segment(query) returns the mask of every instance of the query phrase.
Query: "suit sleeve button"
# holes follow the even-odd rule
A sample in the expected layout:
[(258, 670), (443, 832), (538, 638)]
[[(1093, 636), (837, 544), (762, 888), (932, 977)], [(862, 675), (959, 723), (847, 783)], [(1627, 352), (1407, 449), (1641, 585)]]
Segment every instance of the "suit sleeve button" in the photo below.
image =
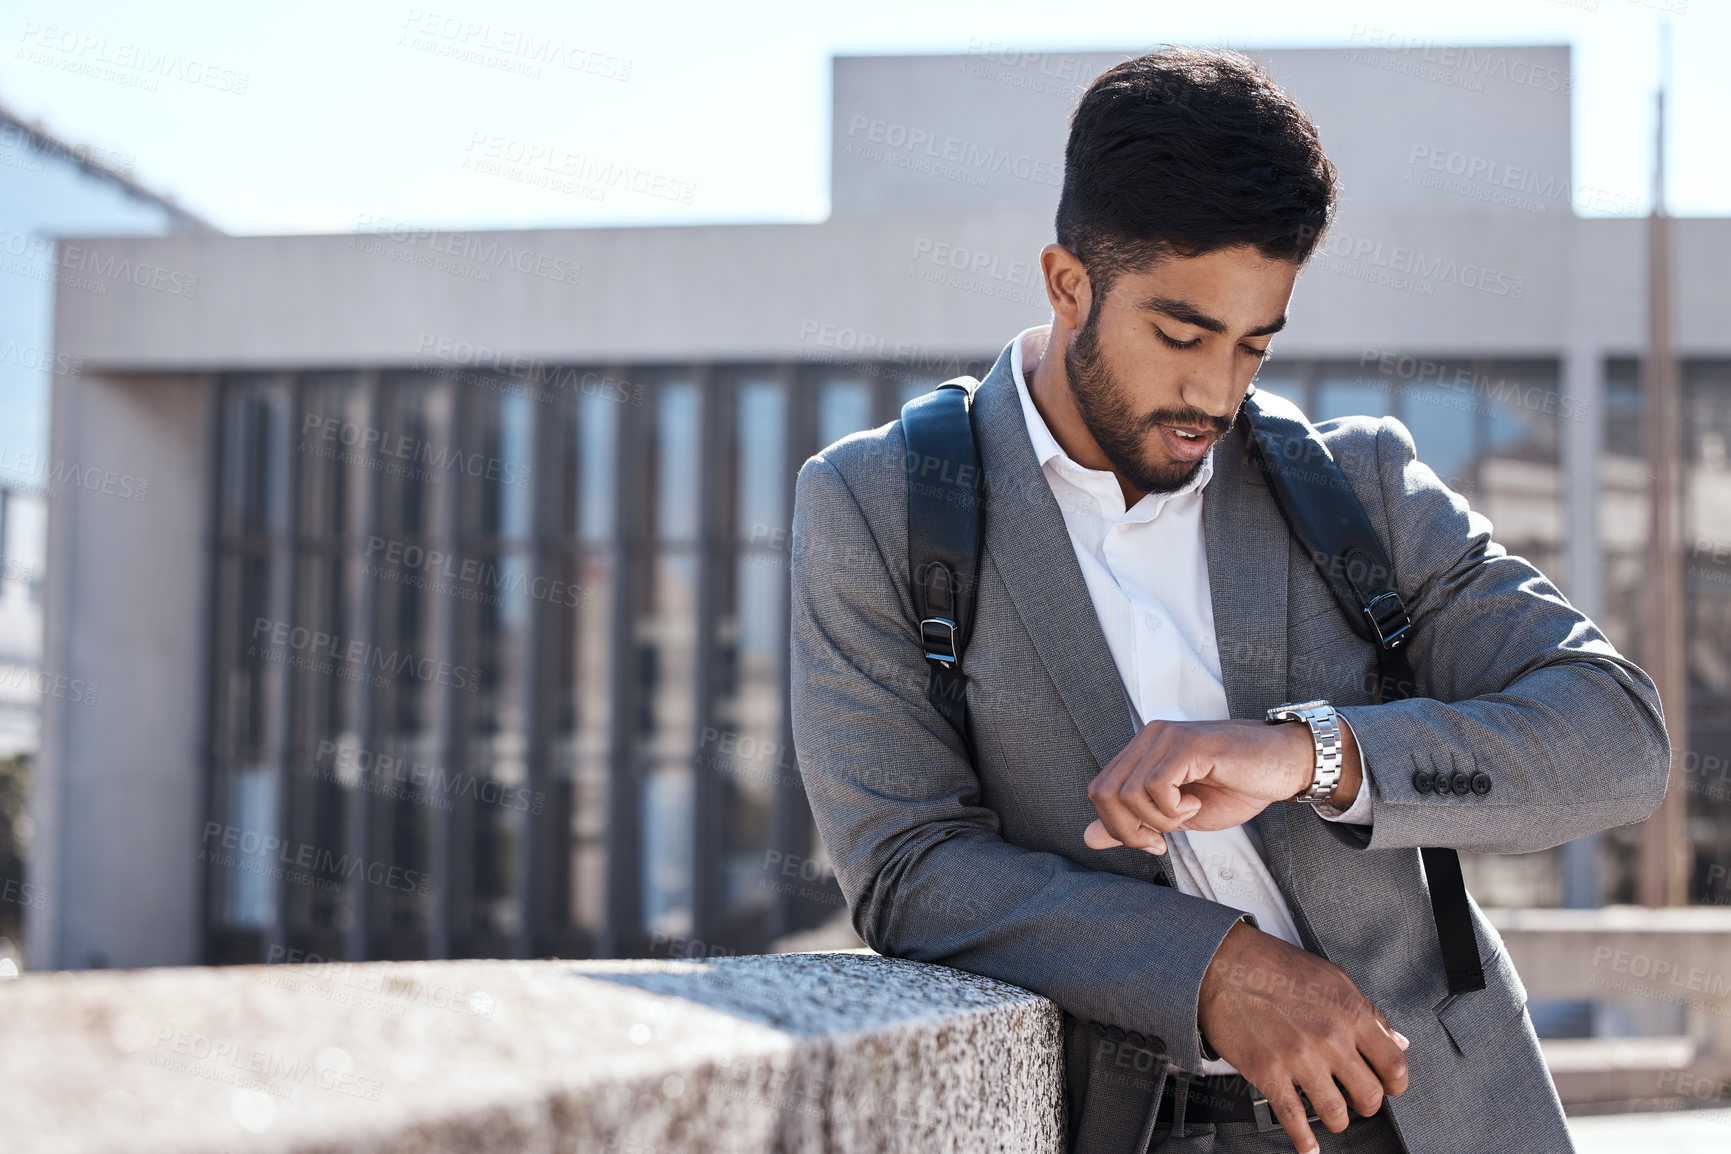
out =
[(1463, 771), (1455, 771), (1450, 778), (1450, 785), (1455, 796), (1465, 796), (1471, 791), (1471, 775)]
[(1433, 775), (1421, 770), (1413, 773), (1412, 783), (1415, 790), (1420, 794), (1431, 794), (1433, 787)]
[(1492, 780), (1488, 774), (1482, 771), (1477, 771), (1471, 775), (1470, 785), (1473, 794), (1480, 796), (1488, 795), (1492, 788)]

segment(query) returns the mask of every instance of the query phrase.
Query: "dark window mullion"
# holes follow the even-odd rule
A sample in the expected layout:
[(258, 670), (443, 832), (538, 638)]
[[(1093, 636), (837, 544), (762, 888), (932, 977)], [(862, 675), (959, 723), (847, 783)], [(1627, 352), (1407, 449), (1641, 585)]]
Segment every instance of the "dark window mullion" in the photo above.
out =
[[(363, 960), (372, 957), (372, 897), (367, 880), (373, 876), (371, 864), (374, 860), (372, 791), (362, 778), (346, 788), (346, 847), (351, 860), (366, 862), (349, 896), (348, 925), (342, 929), (344, 953), (348, 959)], [(380, 471), (372, 467), (377, 458), (376, 449), (370, 449), (353, 498), (357, 541), (343, 541), (344, 566), (355, 571), (356, 580), (350, 593), (350, 622), (353, 635), (375, 646), (380, 640), (376, 620), (378, 581), (361, 578), (358, 572), (365, 542), (377, 531)], [(351, 683), (351, 727), (363, 749), (378, 750), (372, 708), (375, 696), (362, 678)], [(382, 428), (383, 410), (378, 372), (363, 372), (355, 387), (360, 390), (369, 428)]]
[[(635, 725), (642, 689), (636, 625), (641, 611), (641, 594), (650, 566), (651, 541), (645, 529), (648, 488), (648, 442), (654, 434), (655, 391), (651, 390), (648, 403), (623, 409), (619, 423), (619, 445), (615, 457), (615, 493), (614, 540), (616, 547), (615, 603), (611, 642), (614, 691), (610, 730), (611, 780), (608, 792), (607, 851), (607, 907), (600, 951), (605, 956), (623, 956), (636, 952), (642, 940), (638, 925), (642, 903), (641, 848), (637, 734)], [(627, 371), (621, 365), (608, 366), (607, 375), (623, 380)]]
[[(794, 759), (791, 720), (791, 686), (787, 644), (778, 647), (781, 659), (778, 680), (781, 696), (781, 748), (788, 753), (775, 759), (778, 787), (772, 792), (771, 847), (785, 855), (784, 860), (811, 857), (811, 814)], [(783, 604), (787, 604), (791, 589), (793, 490), (797, 474), (805, 459), (816, 451), (816, 407), (814, 390), (799, 388), (796, 367), (784, 364), (777, 374), (788, 394), (785, 469), (787, 491), (785, 507), (789, 531), (781, 550), (772, 550), (772, 561), (781, 572)], [(766, 935), (772, 942), (804, 928), (799, 919), (796, 894), (773, 886)]]
[[(731, 549), (730, 486), (722, 483), (724, 469), (730, 465), (736, 400), (733, 383), (722, 384), (710, 365), (693, 366), (690, 374), (700, 396), (701, 428), (699, 478), (700, 518), (698, 526), (695, 679), (696, 700), (692, 715), (696, 731), (690, 735), (692, 786), (692, 828), (691, 881), (693, 936), (700, 941), (715, 941), (723, 911), (724, 858), (726, 845), (725, 790), (713, 758), (704, 756), (701, 736), (705, 727), (719, 727), (715, 714), (718, 701), (716, 629), (731, 607), (720, 594)], [(737, 468), (728, 472), (737, 485)]]
[[(288, 508), (278, 517), (272, 532), (272, 619), (293, 626), (298, 598), (298, 558), (296, 552), (302, 452), (288, 452), (286, 430), (283, 451), (274, 455), (279, 475), (273, 480)], [(271, 736), (276, 792), (273, 836), (286, 840), (292, 828), (293, 779), (292, 768), (294, 710), (296, 706), (292, 668), (285, 664), (278, 670), (276, 722), (279, 731)], [(289, 897), (285, 870), (275, 876), (273, 917), (269, 936), (270, 956), (281, 957), (288, 944)], [(302, 412), (303, 384), (287, 373), (280, 375), (289, 400), (286, 416)]]
[[(538, 419), (540, 412), (532, 414), (527, 447), (530, 461), (527, 475), (542, 482), (530, 485), (530, 506), (524, 538), (513, 544), (514, 553), (521, 559), (530, 588), (520, 650), (515, 655), (523, 709), (523, 775), (529, 798), (544, 796), (546, 751), (546, 688), (537, 673), (542, 656), (543, 624), (550, 618), (544, 601), (533, 595), (535, 578), (544, 574), (543, 554), (538, 546), (545, 505), (553, 499), (553, 489), (544, 473), (552, 457), (547, 444), (556, 432), (556, 422)], [(520, 959), (532, 956), (541, 887), (534, 877), (541, 856), (543, 815), (534, 814), (532, 805), (509, 818), (518, 824), (514, 847), (514, 865), (511, 886), (517, 917), (512, 932), (512, 954)]]
[[(427, 958), (438, 959), (451, 957), (453, 935), (456, 826), (454, 808), (436, 807), (431, 816), (431, 898), (427, 923)], [(456, 687), (448, 685), (435, 688), (430, 696), (435, 703), (437, 741), (434, 764), (448, 775), (454, 771), (456, 739)], [(462, 398), (453, 372), (439, 372), (432, 396), (433, 420), (441, 422), (430, 441), (448, 446), (461, 419), (456, 407)], [(429, 598), (428, 607), (433, 619), (431, 632), (435, 640), (434, 661), (454, 663), (458, 652), (453, 599), (447, 596)], [(438, 523), (429, 528), (438, 548), (449, 554), (458, 538), (460, 494), (449, 488), (437, 503)]]

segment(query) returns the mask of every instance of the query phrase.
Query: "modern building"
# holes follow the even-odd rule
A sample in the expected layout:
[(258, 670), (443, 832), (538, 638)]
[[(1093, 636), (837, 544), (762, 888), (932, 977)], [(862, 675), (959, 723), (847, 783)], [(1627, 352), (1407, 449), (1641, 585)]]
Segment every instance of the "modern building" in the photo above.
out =
[[(364, 235), (67, 239), (61, 265), (153, 271), (109, 278), (102, 294), (60, 285), (54, 347), (84, 368), (55, 382), (53, 457), (96, 479), (58, 492), (50, 522), (47, 670), (102, 689), (96, 699), (49, 698), (37, 805), (37, 873), (50, 896), (30, 935), (36, 967), (380, 957), (717, 952), (760, 948), (842, 913), (798, 783), (786, 716), (786, 584), (792, 477), (805, 456), (840, 435), (894, 418), (903, 399), (958, 371), (981, 371), (1018, 330), (1047, 319), (1036, 254), (1050, 240), (1068, 113), (1077, 91), (1123, 54), (1028, 54), (988, 44), (966, 55), (835, 60), (831, 216), (821, 224), (443, 232), (388, 226)], [(1262, 382), (1321, 417), (1358, 412), (1400, 415), (1432, 465), (1636, 655), (1642, 521), (1636, 365), (1645, 340), (1645, 225), (1634, 217), (1641, 187), (1589, 189), (1572, 181), (1569, 51), (1555, 47), (1406, 47), (1258, 52), (1313, 114), (1345, 180), (1341, 217), (1300, 285)], [(1689, 397), (1691, 692), (1690, 828), (1702, 901), (1731, 859), (1722, 780), (1731, 755), (1731, 476), (1724, 452), (1731, 422), (1731, 220), (1676, 221), (1677, 332)], [(1546, 904), (1630, 900), (1633, 839), (1617, 834), (1515, 862), (1469, 862), (1480, 901)], [(499, 172), (591, 192), (620, 176), (583, 158), (528, 159), (501, 148)]]
[(79, 374), (83, 367), (73, 356), (53, 353), (52, 320), (57, 285), (83, 292), (105, 292), (107, 283), (55, 263), (55, 237), (73, 233), (160, 235), (190, 231), (215, 232), (206, 222), (133, 179), (133, 158), (110, 150), (72, 144), (0, 104), (0, 430), (0, 612), (0, 757), (35, 753), (39, 738), (40, 698), (46, 686), (41, 665), (48, 497), (68, 480), (50, 467), (48, 433), (51, 380)]
[(210, 227), (171, 201), (143, 187), (132, 177), (133, 158), (110, 150), (72, 144), (0, 105), (0, 974), (16, 965), (23, 915), (47, 898), (27, 869), (30, 835), (24, 798), (40, 737), (42, 700), (56, 685), (42, 667), (48, 505), (71, 480), (49, 460), (50, 382), (82, 373), (78, 359), (53, 352), (52, 321), (57, 285), (85, 292), (106, 292), (107, 283), (63, 268), (56, 261), (55, 236), (86, 233), (158, 235)]

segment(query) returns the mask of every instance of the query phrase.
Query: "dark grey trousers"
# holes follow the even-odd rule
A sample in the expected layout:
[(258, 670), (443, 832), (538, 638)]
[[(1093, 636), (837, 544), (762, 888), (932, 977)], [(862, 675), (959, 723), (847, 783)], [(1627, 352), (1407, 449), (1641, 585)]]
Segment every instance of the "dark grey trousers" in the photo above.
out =
[[(1186, 1124), (1184, 1137), (1174, 1137), (1168, 1125), (1155, 1129), (1149, 1148), (1150, 1154), (1291, 1154), (1295, 1148), (1286, 1131), (1278, 1126), (1259, 1132), (1254, 1122), (1233, 1122), (1217, 1124)], [(1345, 1131), (1335, 1135), (1319, 1122), (1312, 1122), (1311, 1127), (1323, 1154), (1404, 1154), (1405, 1149), (1385, 1107), (1369, 1118), (1354, 1116)]]

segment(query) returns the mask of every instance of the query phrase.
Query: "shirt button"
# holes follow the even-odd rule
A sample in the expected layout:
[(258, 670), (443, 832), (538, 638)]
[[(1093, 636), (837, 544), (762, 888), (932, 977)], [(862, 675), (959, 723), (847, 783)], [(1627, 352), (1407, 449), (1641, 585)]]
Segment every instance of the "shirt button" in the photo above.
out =
[(1151, 630), (1158, 631), (1161, 627), (1161, 621), (1157, 616), (1151, 613), (1146, 613), (1144, 619), (1146, 626)]
[(1222, 880), (1231, 881), (1236, 877), (1235, 872), (1229, 867), (1220, 869), (1219, 876)]

